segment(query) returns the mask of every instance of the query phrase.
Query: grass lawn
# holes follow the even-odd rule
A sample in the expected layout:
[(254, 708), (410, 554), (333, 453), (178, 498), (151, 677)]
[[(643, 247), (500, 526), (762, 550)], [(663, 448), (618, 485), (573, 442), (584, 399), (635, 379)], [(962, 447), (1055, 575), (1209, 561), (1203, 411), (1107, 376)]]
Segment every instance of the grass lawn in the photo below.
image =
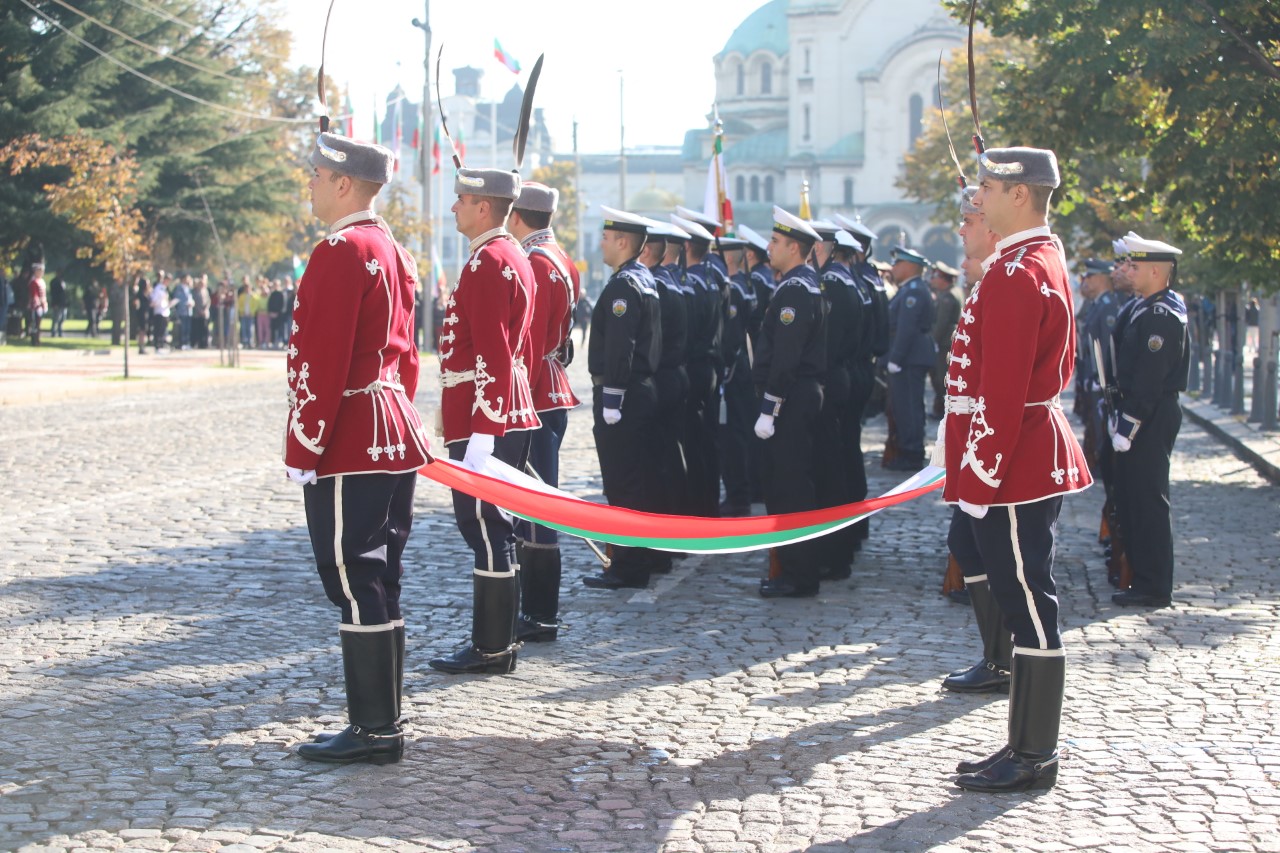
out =
[[(67, 319), (62, 326), (66, 337), (54, 338), (50, 336), (51, 319), (46, 317), (42, 323), (41, 347), (62, 350), (118, 350), (118, 347), (113, 348), (110, 343), (111, 337), (111, 323), (107, 322), (100, 325), (99, 337), (92, 338), (86, 336), (88, 321), (84, 319)], [(8, 336), (6, 346), (15, 349), (33, 349), (28, 337)]]

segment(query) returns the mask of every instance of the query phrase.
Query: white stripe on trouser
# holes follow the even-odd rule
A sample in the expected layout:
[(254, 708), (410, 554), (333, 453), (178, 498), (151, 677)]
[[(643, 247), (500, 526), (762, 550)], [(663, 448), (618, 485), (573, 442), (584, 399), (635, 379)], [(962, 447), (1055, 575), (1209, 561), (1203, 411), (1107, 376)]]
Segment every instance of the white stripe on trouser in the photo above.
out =
[(384, 623), (377, 625), (340, 625), (340, 632), (359, 633), (372, 633), (389, 631), (396, 627), (403, 624), (403, 619), (396, 623)]
[(1016, 576), (1024, 592), (1030, 617), (1036, 633), (1040, 648), (1047, 648), (1047, 641), (1044, 629), (1035, 602), (1033, 593), (1026, 581), (1023, 559), (1021, 554), (1015, 508), (1012, 504), (1008, 509), (1009, 513), (1011, 545), (1016, 567)]
[(334, 549), (338, 575), (345, 595), (350, 604), (353, 625), (361, 625), (360, 615), (357, 603), (351, 591), (344, 558), (342, 545), (343, 529), (343, 503), (342, 499), (343, 475), (337, 475), (334, 479)]
[(976, 576), (964, 576), (963, 579), (966, 584), (971, 584), (981, 582), (985, 582), (989, 579), (986, 574)]
[(503, 578), (513, 577), (515, 574), (515, 569), (513, 567), (507, 571), (488, 571), (477, 568), (473, 569), (473, 575), (482, 577)]
[[(494, 566), (494, 556), (492, 547), (488, 537), (484, 519), (482, 513), (482, 502), (477, 497), (476, 502), (476, 518), (479, 524), (481, 538), (483, 540), (487, 558), (485, 569), (492, 573)], [(476, 567), (478, 571), (481, 567)]]
[(1061, 648), (1057, 649), (1035, 649), (1015, 646), (1012, 654), (1030, 657), (1065, 657), (1065, 649)]

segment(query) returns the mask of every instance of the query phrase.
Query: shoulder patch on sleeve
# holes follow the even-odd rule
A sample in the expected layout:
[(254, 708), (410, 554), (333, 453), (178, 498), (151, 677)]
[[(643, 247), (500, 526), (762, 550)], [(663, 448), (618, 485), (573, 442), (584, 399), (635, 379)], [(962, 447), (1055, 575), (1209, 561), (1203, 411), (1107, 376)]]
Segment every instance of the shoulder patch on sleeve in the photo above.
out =
[(612, 312), (616, 317), (620, 317), (624, 316), (627, 310), (627, 299), (615, 299), (611, 305)]

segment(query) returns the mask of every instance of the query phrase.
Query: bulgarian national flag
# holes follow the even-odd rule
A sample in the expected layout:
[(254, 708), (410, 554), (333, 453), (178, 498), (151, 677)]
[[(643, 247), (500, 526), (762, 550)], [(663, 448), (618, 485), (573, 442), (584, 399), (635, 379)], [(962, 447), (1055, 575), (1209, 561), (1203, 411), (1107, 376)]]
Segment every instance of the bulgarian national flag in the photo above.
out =
[(728, 177), (723, 161), (723, 135), (717, 130), (714, 136), (713, 155), (710, 162), (704, 197), (704, 213), (723, 223), (723, 236), (736, 236), (734, 224), (732, 205), (728, 192)]
[(515, 75), (521, 73), (521, 67), (518, 61), (505, 52), (497, 38), (494, 38), (494, 55), (496, 59)]

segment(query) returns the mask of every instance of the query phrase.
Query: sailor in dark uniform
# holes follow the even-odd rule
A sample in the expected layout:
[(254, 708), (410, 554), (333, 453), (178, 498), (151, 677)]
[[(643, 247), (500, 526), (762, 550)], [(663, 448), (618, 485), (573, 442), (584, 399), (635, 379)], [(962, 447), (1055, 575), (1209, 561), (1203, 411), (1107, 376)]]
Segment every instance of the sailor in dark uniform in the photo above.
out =
[(719, 250), (729, 270), (729, 284), (723, 308), (722, 361), (725, 366), (721, 390), (720, 422), (719, 427), (720, 466), (725, 498), (718, 509), (721, 517), (750, 515), (751, 489), (748, 467), (749, 448), (753, 437), (752, 425), (757, 413), (757, 403), (750, 374), (751, 368), (747, 345), (748, 327), (755, 308), (755, 297), (745, 259), (746, 240), (734, 237), (722, 237), (718, 239)]
[[(753, 362), (764, 317), (776, 285), (775, 274), (769, 264), (767, 239), (746, 225), (738, 225), (737, 232), (747, 243), (746, 249), (748, 260), (750, 286), (754, 297), (753, 311), (747, 325), (748, 339), (748, 360)], [(764, 444), (754, 434), (749, 437), (748, 470), (752, 503), (763, 502), (763, 484), (761, 476)]]
[(1077, 316), (1077, 331), (1079, 339), (1076, 360), (1076, 376), (1077, 410), (1085, 427), (1085, 448), (1095, 474), (1100, 475), (1104, 482), (1109, 480), (1108, 473), (1100, 470), (1098, 447), (1106, 428), (1093, 342), (1097, 340), (1103, 353), (1108, 352), (1111, 333), (1114, 327), (1119, 308), (1119, 302), (1114, 291), (1111, 275), (1114, 269), (1113, 262), (1090, 257), (1083, 262), (1085, 271), (1080, 284), (1080, 293), (1088, 299), (1086, 305)]
[[(825, 305), (814, 269), (805, 262), (819, 236), (807, 223), (775, 205), (773, 233), (769, 245), (770, 263), (780, 276), (762, 327), (752, 375), (760, 396), (760, 413), (753, 429), (766, 443), (764, 477), (766, 510), (772, 515), (818, 509), (815, 481), (815, 441), (822, 404), (822, 376), (825, 370)], [(811, 540), (776, 548), (780, 576), (762, 581), (759, 591), (762, 597), (808, 597), (818, 594), (820, 550)]]
[(900, 284), (890, 305), (891, 344), (885, 360), (899, 449), (898, 458), (889, 466), (891, 470), (916, 471), (924, 465), (924, 393), (926, 377), (935, 360), (935, 345), (931, 335), (934, 319), (934, 301), (932, 293), (921, 277), (928, 260), (913, 250), (901, 246), (893, 248), (893, 279)]
[[(654, 383), (657, 396), (657, 466), (659, 470), (659, 485), (664, 512), (683, 514), (687, 511), (688, 484), (683, 445), (683, 429), (688, 382), (685, 366), (688, 348), (687, 329), (687, 299), (676, 277), (680, 271), (678, 265), (672, 267), (663, 263), (671, 244), (679, 248), (689, 234), (672, 224), (651, 221), (648, 227), (648, 237), (640, 258), (641, 263), (649, 268), (655, 280), (660, 303), (660, 323), (662, 330), (662, 347)], [(659, 570), (669, 564), (669, 555), (659, 552), (656, 564)]]
[(1115, 593), (1112, 600), (1121, 606), (1164, 607), (1172, 602), (1174, 559), (1169, 493), (1170, 457), (1183, 417), (1177, 396), (1187, 388), (1190, 353), (1186, 306), (1181, 296), (1172, 289), (1180, 250), (1159, 240), (1145, 239), (1131, 232), (1122, 239), (1128, 251), (1125, 276), (1132, 282), (1138, 300), (1118, 317), (1113, 333), (1116, 354), (1115, 381), (1118, 392), (1108, 428), (1113, 448), (1117, 508), (1133, 573), (1132, 588)]
[[(659, 295), (651, 272), (638, 261), (646, 238), (649, 221), (630, 213), (602, 206), (604, 218), (601, 246), (603, 260), (615, 270), (596, 302), (588, 351), (588, 367), (593, 383), (594, 433), (605, 495), (611, 505), (655, 513), (661, 509), (656, 459), (657, 397), (653, 377), (659, 366), (662, 347)], [(582, 578), (587, 587), (608, 589), (646, 587), (656, 558), (648, 549), (614, 545), (610, 567), (601, 574)]]

